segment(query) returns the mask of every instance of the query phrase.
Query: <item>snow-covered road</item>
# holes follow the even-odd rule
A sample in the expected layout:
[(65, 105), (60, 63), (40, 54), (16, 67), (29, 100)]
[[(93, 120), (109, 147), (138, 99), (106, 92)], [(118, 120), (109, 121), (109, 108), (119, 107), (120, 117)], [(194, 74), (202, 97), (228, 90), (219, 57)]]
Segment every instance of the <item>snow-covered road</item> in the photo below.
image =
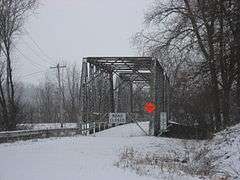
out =
[[(179, 148), (180, 153), (184, 151), (180, 141), (172, 139), (151, 137), (144, 136), (144, 133), (138, 128), (136, 124), (128, 124), (128, 125), (116, 127), (96, 134), (96, 136), (82, 136), (34, 140), (18, 142), (10, 144), (0, 144), (0, 180), (81, 180), (136, 180), (134, 179), (143, 180), (149, 180), (154, 178), (147, 176), (139, 176), (134, 172), (117, 168), (114, 164), (119, 158), (120, 153), (124, 147), (133, 147), (138, 150), (146, 152), (162, 151), (162, 153), (168, 153)], [(143, 122), (141, 125), (147, 130), (148, 124)]]

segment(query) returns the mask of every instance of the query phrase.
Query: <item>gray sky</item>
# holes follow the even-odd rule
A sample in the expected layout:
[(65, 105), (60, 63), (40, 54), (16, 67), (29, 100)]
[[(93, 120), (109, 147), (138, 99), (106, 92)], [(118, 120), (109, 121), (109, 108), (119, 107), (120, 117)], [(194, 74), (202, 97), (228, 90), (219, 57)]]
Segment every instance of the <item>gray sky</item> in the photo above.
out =
[[(36, 14), (26, 22), (25, 28), (29, 33), (18, 39), (17, 44), (17, 49), (15, 53), (15, 73), (22, 75), (17, 78), (25, 82), (38, 83), (40, 79), (44, 77), (44, 73), (28, 75), (39, 71), (47, 71), (54, 75), (54, 70), (49, 70), (50, 65), (55, 64), (59, 61), (65, 61), (67, 64), (76, 62), (79, 66), (83, 56), (135, 56), (137, 51), (131, 48), (130, 39), (133, 34), (141, 30), (143, 22), (144, 12), (151, 4), (152, 0), (42, 0), (42, 4)], [(49, 57), (49, 58), (40, 51), (31, 39), (32, 38)]]

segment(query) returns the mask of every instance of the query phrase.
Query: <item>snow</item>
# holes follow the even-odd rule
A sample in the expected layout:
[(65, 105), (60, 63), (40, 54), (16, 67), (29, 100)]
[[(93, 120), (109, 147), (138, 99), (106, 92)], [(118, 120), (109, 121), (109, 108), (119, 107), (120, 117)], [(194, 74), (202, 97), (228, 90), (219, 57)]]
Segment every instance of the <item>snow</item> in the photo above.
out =
[[(96, 133), (96, 136), (101, 137), (132, 137), (141, 136), (145, 136), (145, 133), (134, 123), (131, 124), (123, 125), (115, 127), (116, 128), (111, 128), (104, 131), (102, 131), (98, 133)], [(139, 125), (144, 129), (144, 131), (148, 132), (148, 122), (143, 122)]]
[[(119, 161), (120, 155), (125, 148), (133, 148), (139, 152), (145, 153), (148, 152), (170, 155), (177, 151), (179, 157), (184, 156), (185, 150), (182, 140), (178, 139), (146, 136), (136, 124), (127, 124), (103, 131), (90, 136), (80, 136), (56, 138), (42, 139), (16, 142), (14, 143), (0, 144), (0, 180), (17, 180), (21, 179), (28, 180), (64, 180), (68, 179), (73, 180), (98, 180), (102, 179), (107, 180), (142, 180), (163, 179), (199, 179), (190, 175), (164, 174), (157, 176), (151, 175), (143, 175), (139, 176), (136, 172), (130, 169), (123, 169), (114, 165)], [(216, 164), (222, 163), (224, 169), (229, 162), (239, 171), (239, 164), (240, 125), (228, 131), (217, 134), (215, 138), (206, 145), (211, 148), (212, 152), (223, 157), (216, 159)], [(140, 124), (143, 129), (148, 131), (148, 122)], [(231, 156), (226, 159), (226, 153)], [(224, 141), (226, 138), (231, 140), (231, 144), (230, 141)], [(191, 143), (199, 143), (196, 141), (191, 141)]]
[[(181, 148), (180, 144), (177, 140), (144, 136), (144, 132), (142, 132), (136, 124), (129, 124), (109, 129), (105, 131), (97, 133), (92, 136), (80, 136), (60, 138), (55, 138), (16, 142), (17, 143), (0, 144), (0, 180), (19, 180), (19, 178), (26, 180), (67, 180), (65, 179), (77, 180), (81, 179), (88, 180), (110, 179), (129, 180), (150, 180), (155, 178), (148, 176), (140, 176), (133, 172), (116, 167), (114, 164), (119, 159), (119, 155), (125, 147), (133, 147), (136, 149), (143, 151), (159, 151), (160, 148), (164, 154), (167, 152), (177, 148)], [(141, 126), (147, 131), (148, 123), (142, 123)]]
[(108, 139), (110, 141), (101, 138), (96, 141), (96, 138), (92, 137), (77, 137), (73, 138), (67, 138), (44, 140), (40, 140), (37, 142), (24, 142), (2, 146), (0, 152), (1, 160), (0, 179), (13, 180), (21, 178), (26, 180), (30, 179), (39, 180), (45, 179), (54, 180), (64, 180), (69, 179), (73, 180), (82, 179), (109, 179), (114, 177), (120, 177), (120, 179), (131, 179), (138, 177), (133, 174), (128, 175), (124, 173), (119, 169), (113, 166), (112, 162), (114, 161), (114, 154), (117, 150), (116, 145)]
[(209, 142), (207, 146), (211, 149), (210, 153), (207, 155), (211, 155), (216, 159), (214, 163), (217, 167), (217, 171), (220, 172), (227, 172), (232, 176), (237, 178), (240, 179), (240, 124), (238, 124), (234, 126), (221, 132), (217, 133), (213, 139)]

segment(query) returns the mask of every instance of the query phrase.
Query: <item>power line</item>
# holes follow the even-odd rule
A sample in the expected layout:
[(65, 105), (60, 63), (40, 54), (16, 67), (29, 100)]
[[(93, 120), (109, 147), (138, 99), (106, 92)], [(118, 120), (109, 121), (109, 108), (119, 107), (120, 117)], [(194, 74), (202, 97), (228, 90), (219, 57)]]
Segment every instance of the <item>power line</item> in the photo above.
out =
[[(39, 69), (40, 66), (41, 68), (45, 66), (42, 66), (41, 64), (37, 63), (36, 62), (32, 61), (33, 60), (26, 56), (24, 53), (21, 52), (15, 45), (13, 45), (20, 55), (21, 54), (25, 59), (26, 60), (31, 63), (30, 64), (32, 64), (35, 67)], [(34, 63), (33, 62), (34, 62)], [(35, 64), (34, 64), (35, 63)]]
[(53, 59), (51, 57), (46, 54), (48, 53), (45, 53), (45, 52), (40, 46), (33, 38), (27, 30), (25, 29), (27, 35), (30, 39), (35, 45), (43, 55), (49, 59)]
[(38, 74), (46, 72), (44, 71), (37, 71), (39, 72), (35, 72), (28, 74), (23, 75), (22, 77), (26, 77)]
[(27, 44), (26, 45), (39, 59), (40, 57), (40, 60), (44, 61), (44, 62), (49, 64), (50, 66), (51, 64), (51, 63), (42, 57), (37, 53), (36, 52), (25, 40), (21, 40), (25, 43), (23, 44)]

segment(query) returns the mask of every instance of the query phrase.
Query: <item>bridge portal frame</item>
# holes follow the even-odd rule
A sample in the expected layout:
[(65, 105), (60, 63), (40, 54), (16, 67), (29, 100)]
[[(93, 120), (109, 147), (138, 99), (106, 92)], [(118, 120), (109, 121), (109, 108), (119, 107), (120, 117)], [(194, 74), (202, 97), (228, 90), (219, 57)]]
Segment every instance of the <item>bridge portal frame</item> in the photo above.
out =
[(167, 118), (169, 121), (169, 89), (170, 85), (168, 77), (166, 76), (162, 67), (157, 59), (150, 57), (84, 57), (82, 63), (82, 70), (80, 92), (80, 108), (81, 108), (79, 124), (85, 122), (99, 121), (103, 121), (107, 114), (121, 111), (121, 103), (124, 104), (121, 100), (124, 95), (130, 98), (125, 98), (130, 102), (126, 103), (130, 106), (130, 114), (133, 110), (133, 83), (140, 83), (150, 87), (150, 99), (156, 106), (156, 110), (151, 115), (149, 126), (149, 135), (156, 136), (160, 134), (160, 124), (161, 126), (160, 117), (160, 112), (167, 112)]

